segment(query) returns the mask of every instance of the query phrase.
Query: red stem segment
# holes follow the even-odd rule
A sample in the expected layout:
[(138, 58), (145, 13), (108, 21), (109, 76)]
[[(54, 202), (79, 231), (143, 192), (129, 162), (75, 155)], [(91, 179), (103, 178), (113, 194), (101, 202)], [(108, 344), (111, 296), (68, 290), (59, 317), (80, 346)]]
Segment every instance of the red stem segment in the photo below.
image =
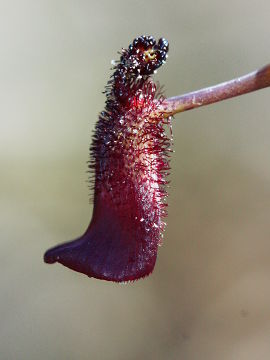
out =
[(199, 90), (185, 94), (169, 98), (163, 102), (161, 111), (167, 116), (173, 115), (177, 113), (193, 109), (202, 106), (217, 102), (237, 96), (238, 96), (264, 88), (270, 86), (270, 64), (269, 64), (260, 69), (238, 78)]

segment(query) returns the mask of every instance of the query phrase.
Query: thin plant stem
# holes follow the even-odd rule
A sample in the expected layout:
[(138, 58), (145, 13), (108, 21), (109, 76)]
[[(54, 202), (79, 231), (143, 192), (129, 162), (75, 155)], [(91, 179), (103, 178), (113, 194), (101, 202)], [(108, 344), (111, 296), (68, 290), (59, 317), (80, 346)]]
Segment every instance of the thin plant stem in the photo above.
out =
[(223, 83), (192, 92), (169, 98), (162, 103), (160, 111), (162, 111), (165, 117), (173, 115), (177, 113), (193, 109), (202, 106), (210, 104), (241, 95), (261, 89), (270, 86), (270, 63), (262, 68), (248, 74)]

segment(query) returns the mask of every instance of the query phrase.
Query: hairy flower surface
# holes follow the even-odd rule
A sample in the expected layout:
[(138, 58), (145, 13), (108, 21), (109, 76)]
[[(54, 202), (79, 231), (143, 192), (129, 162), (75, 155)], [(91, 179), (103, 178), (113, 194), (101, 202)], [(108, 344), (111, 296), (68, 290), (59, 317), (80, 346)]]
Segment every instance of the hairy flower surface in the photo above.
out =
[(113, 74), (106, 88), (106, 105), (97, 122), (92, 145), (90, 149), (91, 160), (89, 165), (92, 176), (94, 195), (93, 217), (87, 230), (82, 237), (49, 250), (45, 254), (44, 258), (47, 263), (58, 262), (74, 270), (95, 278), (119, 282), (135, 280), (148, 275), (153, 271), (164, 226), (163, 218), (166, 214), (166, 179), (169, 169), (169, 157), (171, 140), (168, 134), (169, 119), (164, 117), (159, 108), (164, 100), (157, 86), (150, 76), (165, 62), (169, 46), (167, 41), (162, 38), (157, 42), (150, 36), (142, 36), (135, 39), (128, 49), (122, 49), (120, 61), (116, 62)]

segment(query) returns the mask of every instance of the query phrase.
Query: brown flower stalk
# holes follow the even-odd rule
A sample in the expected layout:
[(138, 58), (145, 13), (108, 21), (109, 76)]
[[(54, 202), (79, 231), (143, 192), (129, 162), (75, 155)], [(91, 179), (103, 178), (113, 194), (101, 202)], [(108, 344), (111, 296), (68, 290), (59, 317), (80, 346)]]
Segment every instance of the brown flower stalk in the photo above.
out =
[(202, 106), (210, 104), (258, 90), (270, 86), (270, 63), (262, 68), (248, 74), (229, 81), (224, 82), (220, 84), (185, 94), (166, 99), (162, 104), (161, 110), (166, 118), (177, 113), (193, 109)]

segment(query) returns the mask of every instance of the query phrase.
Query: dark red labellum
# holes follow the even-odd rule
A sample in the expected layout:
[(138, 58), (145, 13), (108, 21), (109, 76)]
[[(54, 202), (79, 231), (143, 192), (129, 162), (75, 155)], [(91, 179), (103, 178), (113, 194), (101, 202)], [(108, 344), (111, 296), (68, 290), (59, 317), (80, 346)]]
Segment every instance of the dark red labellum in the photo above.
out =
[(153, 271), (164, 226), (163, 218), (166, 214), (166, 179), (169, 169), (170, 138), (167, 134), (166, 127), (170, 123), (158, 110), (163, 99), (150, 75), (165, 62), (169, 46), (167, 41), (163, 38), (156, 42), (152, 36), (141, 36), (134, 40), (127, 50), (123, 48), (120, 60), (114, 68), (114, 73), (106, 88), (106, 108), (100, 115), (96, 127), (92, 145), (90, 149), (91, 156), (90, 169), (93, 175), (94, 201), (93, 217), (85, 234), (76, 240), (54, 247), (45, 253), (44, 260), (48, 263), (58, 262), (74, 270), (95, 278), (119, 282), (135, 280), (147, 276)]

